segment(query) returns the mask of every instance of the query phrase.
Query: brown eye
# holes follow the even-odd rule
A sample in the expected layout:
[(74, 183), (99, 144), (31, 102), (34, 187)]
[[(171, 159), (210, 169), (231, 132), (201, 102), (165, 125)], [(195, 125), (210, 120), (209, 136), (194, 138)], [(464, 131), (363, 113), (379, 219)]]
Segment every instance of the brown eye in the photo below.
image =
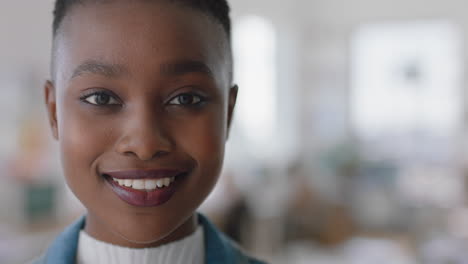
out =
[(169, 104), (174, 105), (195, 105), (201, 102), (202, 102), (203, 99), (198, 95), (188, 93), (184, 93), (177, 96), (170, 101)]
[(95, 96), (95, 100), (96, 104), (103, 105), (108, 104), (110, 100), (110, 96), (106, 94), (99, 94)]
[(113, 96), (103, 92), (97, 92), (83, 98), (84, 101), (91, 104), (100, 106), (109, 105), (115, 105), (120, 103), (113, 97)]

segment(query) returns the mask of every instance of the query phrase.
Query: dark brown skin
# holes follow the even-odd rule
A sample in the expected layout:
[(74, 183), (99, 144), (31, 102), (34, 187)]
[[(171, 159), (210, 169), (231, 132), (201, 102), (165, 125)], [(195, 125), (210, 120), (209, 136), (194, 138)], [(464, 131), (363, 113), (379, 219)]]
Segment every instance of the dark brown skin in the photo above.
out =
[[(211, 191), (216, 183), (222, 166), (224, 151), (237, 93), (237, 87), (231, 85), (228, 41), (221, 26), (202, 12), (162, 1), (114, 1), (106, 4), (87, 4), (75, 6), (64, 20), (55, 41), (54, 78), (45, 84), (45, 99), (53, 134), (59, 143), (63, 168), (67, 184), (88, 210), (85, 231), (96, 239), (121, 246), (137, 248), (156, 246), (180, 239), (194, 232), (197, 222), (195, 211)], [(107, 185), (101, 173), (108, 170), (158, 169), (173, 168), (191, 171), (171, 199), (163, 205), (152, 207), (135, 207), (121, 200)], [(100, 91), (105, 95), (92, 95)], [(193, 95), (180, 96), (188, 93)]]

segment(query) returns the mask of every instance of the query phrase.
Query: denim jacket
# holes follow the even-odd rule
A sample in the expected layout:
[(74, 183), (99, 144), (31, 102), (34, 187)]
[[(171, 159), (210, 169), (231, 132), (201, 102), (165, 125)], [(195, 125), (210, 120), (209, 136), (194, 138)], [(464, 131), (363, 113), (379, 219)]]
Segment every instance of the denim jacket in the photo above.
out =
[[(248, 256), (235, 244), (231, 241), (223, 234), (206, 218), (202, 215), (200, 213), (198, 218), (200, 223), (203, 227), (205, 239), (205, 263), (208, 264), (222, 263), (229, 264), (266, 264)], [(84, 227), (85, 217), (82, 217), (64, 230), (55, 240), (44, 255), (31, 263), (35, 264), (75, 264), (78, 242), (80, 230)]]

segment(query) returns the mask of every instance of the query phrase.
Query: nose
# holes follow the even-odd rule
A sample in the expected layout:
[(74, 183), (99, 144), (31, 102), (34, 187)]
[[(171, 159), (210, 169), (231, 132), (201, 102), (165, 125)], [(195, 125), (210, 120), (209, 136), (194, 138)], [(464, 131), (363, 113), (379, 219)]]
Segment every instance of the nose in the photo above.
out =
[(121, 128), (122, 134), (116, 144), (116, 151), (123, 155), (130, 156), (134, 156), (141, 160), (146, 161), (169, 154), (172, 150), (173, 144), (169, 136), (165, 131), (166, 131), (163, 119), (158, 117), (158, 114), (149, 107), (141, 107), (141, 109), (137, 109), (132, 113), (128, 113), (127, 117), (123, 123)]

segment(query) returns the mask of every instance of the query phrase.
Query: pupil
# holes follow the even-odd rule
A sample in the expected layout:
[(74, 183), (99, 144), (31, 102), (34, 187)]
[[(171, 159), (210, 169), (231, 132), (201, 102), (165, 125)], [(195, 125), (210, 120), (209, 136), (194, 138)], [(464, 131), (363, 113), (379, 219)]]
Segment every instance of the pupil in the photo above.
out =
[(110, 100), (110, 99), (109, 95), (105, 94), (98, 94), (96, 98), (96, 103), (102, 105), (103, 105), (107, 104)]
[(193, 96), (188, 94), (184, 94), (186, 95), (181, 95), (179, 99), (181, 104), (191, 104), (193, 101)]

